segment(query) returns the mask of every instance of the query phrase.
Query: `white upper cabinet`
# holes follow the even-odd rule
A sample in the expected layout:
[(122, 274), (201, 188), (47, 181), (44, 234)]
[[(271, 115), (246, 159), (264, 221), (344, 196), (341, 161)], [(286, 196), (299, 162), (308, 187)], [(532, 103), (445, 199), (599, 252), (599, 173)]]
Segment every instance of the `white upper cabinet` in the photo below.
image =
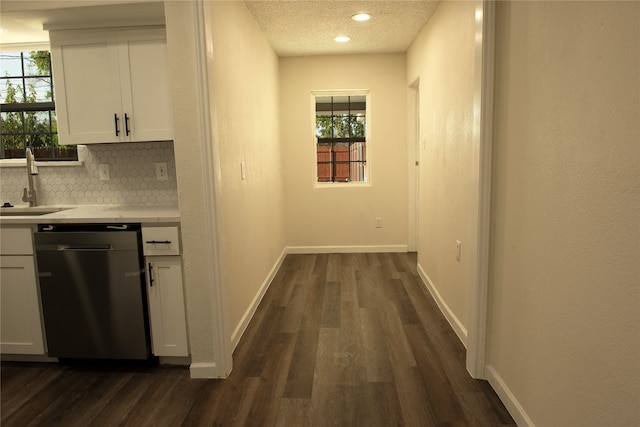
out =
[(173, 131), (165, 33), (163, 29), (146, 29), (121, 31), (97, 30), (50, 31), (53, 75), (59, 139), (61, 144), (81, 144), (173, 140)]

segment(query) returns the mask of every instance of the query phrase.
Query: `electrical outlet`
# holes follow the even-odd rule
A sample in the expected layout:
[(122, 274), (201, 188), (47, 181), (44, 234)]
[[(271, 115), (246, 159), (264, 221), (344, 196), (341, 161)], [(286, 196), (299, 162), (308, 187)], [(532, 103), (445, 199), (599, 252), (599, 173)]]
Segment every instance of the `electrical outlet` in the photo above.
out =
[(102, 181), (110, 180), (110, 175), (109, 164), (99, 164), (99, 176)]
[(375, 220), (375, 227), (378, 228), (382, 228), (382, 218), (380, 217), (376, 217)]
[(156, 177), (158, 181), (167, 181), (168, 179), (167, 164), (166, 162), (160, 162), (162, 163), (157, 163), (155, 164), (156, 168)]
[(456, 260), (459, 261), (461, 260), (461, 242), (457, 240), (456, 241)]

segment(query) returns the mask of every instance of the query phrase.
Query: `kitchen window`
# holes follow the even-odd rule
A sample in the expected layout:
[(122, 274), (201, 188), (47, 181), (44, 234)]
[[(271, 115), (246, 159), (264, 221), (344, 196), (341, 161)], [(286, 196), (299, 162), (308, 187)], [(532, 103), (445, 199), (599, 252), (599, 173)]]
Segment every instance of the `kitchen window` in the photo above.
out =
[(343, 92), (330, 94), (314, 93), (315, 105), (316, 166), (316, 179), (318, 183), (325, 183), (366, 182), (368, 173), (367, 162), (367, 94), (362, 92)]
[(50, 54), (47, 50), (22, 52), (0, 52), (0, 138), (1, 144), (0, 159), (25, 158), (25, 149), (31, 147), (35, 157), (38, 161), (57, 160), (77, 160), (77, 151), (75, 146), (60, 146), (58, 139)]

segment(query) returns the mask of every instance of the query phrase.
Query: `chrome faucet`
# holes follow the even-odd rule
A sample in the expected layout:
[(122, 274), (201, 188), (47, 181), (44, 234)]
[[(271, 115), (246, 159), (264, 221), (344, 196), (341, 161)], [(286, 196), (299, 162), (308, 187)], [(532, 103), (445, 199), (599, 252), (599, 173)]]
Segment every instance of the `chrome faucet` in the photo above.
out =
[(29, 188), (24, 188), (22, 200), (25, 202), (29, 202), (29, 207), (34, 207), (38, 205), (37, 200), (37, 196), (36, 191), (34, 185), (34, 180), (33, 176), (38, 174), (38, 169), (35, 163), (35, 159), (31, 147), (28, 147), (25, 152), (26, 156), (28, 182)]

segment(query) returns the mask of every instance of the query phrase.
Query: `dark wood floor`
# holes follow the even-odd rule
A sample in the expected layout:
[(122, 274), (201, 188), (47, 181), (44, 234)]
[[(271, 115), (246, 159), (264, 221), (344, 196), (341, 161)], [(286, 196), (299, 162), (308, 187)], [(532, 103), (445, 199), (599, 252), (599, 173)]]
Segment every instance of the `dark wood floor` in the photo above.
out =
[(411, 254), (322, 254), (324, 255), (288, 255), (234, 354), (234, 370), (227, 380), (190, 380), (186, 368), (169, 367), (153, 368), (72, 366), (2, 362), (1, 371), (1, 426), (208, 426), (212, 425), (309, 426), (499, 426), (515, 424), (487, 382), (470, 379), (464, 367), (464, 349), (430, 297), (419, 284), (415, 269), (415, 256)]

